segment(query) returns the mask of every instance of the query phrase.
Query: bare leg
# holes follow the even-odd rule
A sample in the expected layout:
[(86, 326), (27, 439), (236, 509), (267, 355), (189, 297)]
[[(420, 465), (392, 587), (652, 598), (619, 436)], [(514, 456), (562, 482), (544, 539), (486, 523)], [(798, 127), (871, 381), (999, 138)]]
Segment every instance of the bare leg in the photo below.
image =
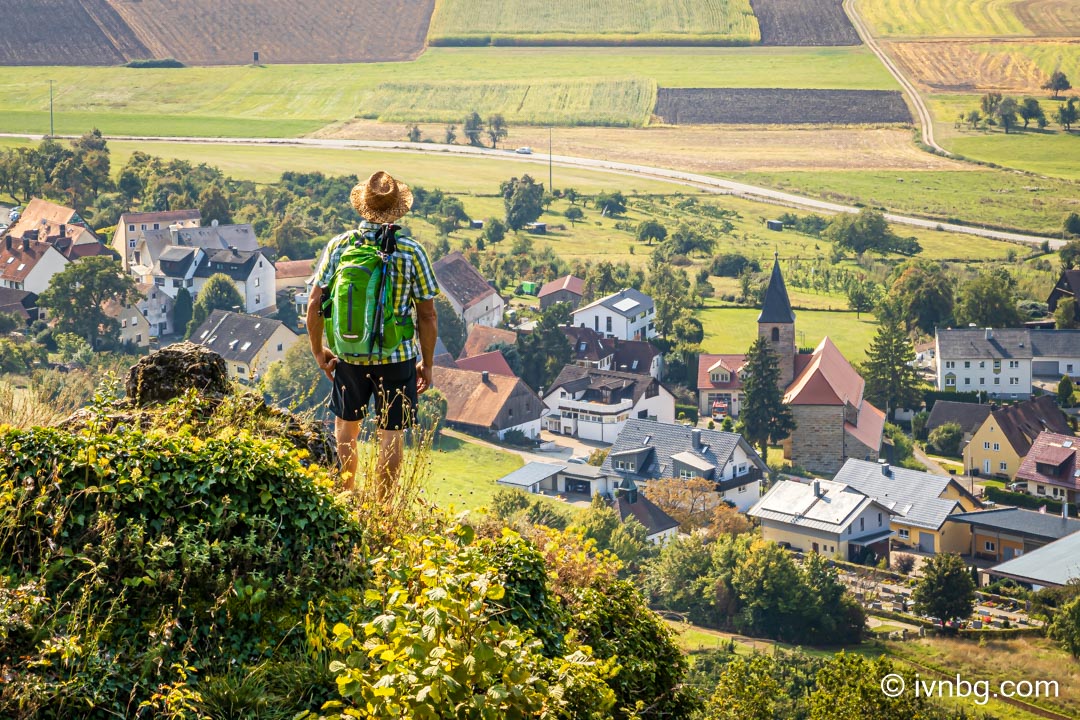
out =
[(344, 490), (351, 491), (355, 486), (355, 479), (358, 467), (358, 461), (357, 440), (361, 424), (360, 421), (347, 421), (340, 418), (335, 418), (335, 435), (339, 460), (341, 467)]
[(393, 487), (397, 481), (403, 454), (403, 431), (395, 430), (379, 429), (379, 464), (377, 496), (380, 501), (384, 501), (389, 498)]

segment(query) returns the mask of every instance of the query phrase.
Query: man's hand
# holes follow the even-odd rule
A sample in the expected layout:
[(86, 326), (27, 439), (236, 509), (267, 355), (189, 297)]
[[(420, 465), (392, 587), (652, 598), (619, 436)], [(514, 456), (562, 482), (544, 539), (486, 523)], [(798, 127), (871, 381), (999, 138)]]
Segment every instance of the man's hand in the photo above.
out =
[(428, 389), (433, 386), (432, 371), (431, 367), (425, 365), (422, 360), (418, 360), (416, 365), (417, 371), (417, 390), (418, 394), (422, 394)]
[(319, 367), (331, 382), (333, 382), (333, 373), (337, 363), (338, 359), (329, 348), (324, 347), (320, 353), (315, 354), (316, 361)]

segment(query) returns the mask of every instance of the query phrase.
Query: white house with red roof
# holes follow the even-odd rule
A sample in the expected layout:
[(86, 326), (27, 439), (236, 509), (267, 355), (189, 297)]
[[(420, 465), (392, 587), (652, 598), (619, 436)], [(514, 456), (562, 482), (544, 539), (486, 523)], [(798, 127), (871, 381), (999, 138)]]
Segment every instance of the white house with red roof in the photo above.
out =
[(64, 269), (69, 261), (52, 244), (31, 239), (27, 237), (16, 238), (9, 234), (3, 239), (3, 243), (0, 247), (0, 287), (26, 291), (39, 295), (48, 288), (53, 277)]
[(496, 327), (502, 322), (505, 306), (505, 302), (499, 294), (465, 258), (460, 252), (452, 252), (435, 262), (432, 268), (436, 276), (440, 289), (456, 312), (461, 316), (467, 328), (477, 325)]

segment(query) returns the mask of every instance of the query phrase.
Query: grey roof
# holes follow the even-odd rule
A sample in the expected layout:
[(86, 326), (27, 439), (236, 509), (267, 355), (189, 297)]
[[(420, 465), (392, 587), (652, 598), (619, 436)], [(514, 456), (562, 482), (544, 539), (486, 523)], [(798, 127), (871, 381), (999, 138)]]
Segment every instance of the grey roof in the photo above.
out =
[(241, 224), (178, 229), (175, 236), (167, 226), (154, 230), (136, 231), (138, 237), (144, 238), (146, 252), (149, 257), (142, 259), (143, 264), (152, 264), (158, 260), (167, 247), (174, 245), (202, 248), (207, 251), (226, 249), (233, 246), (242, 251), (252, 251), (258, 248), (258, 241), (251, 224)]
[(218, 273), (222, 273), (237, 281), (246, 281), (250, 276), (255, 264), (259, 261), (270, 262), (263, 254), (261, 249), (257, 249), (250, 251), (235, 249), (213, 250), (207, 251), (202, 261), (196, 269), (195, 276), (207, 278)]
[(1064, 518), (1059, 515), (1018, 508), (996, 508), (983, 511), (964, 513), (957, 513), (949, 517), (949, 522), (960, 522), (974, 526), (997, 530), (1004, 533), (1037, 539), (1055, 540), (1080, 531), (1080, 520), (1072, 518)]
[(991, 413), (991, 406), (987, 404), (969, 403), (943, 400), (938, 400), (931, 410), (927, 421), (926, 430), (931, 431), (944, 424), (952, 422), (959, 425), (965, 435), (972, 435)]
[[(868, 506), (879, 503), (863, 493), (841, 482), (822, 480), (808, 483), (784, 480), (777, 483), (746, 513), (750, 516), (782, 522), (795, 526), (835, 533), (841, 533)], [(815, 495), (814, 485), (820, 490)], [(893, 512), (885, 507), (886, 512)]]
[(536, 462), (529, 462), (522, 467), (498, 479), (497, 483), (516, 487), (529, 488), (544, 480), (554, 476), (565, 469), (566, 465)]
[(280, 321), (227, 311), (216, 310), (192, 333), (191, 340), (216, 352), (228, 361), (250, 364), (276, 331), (284, 326)]
[(574, 314), (601, 305), (615, 313), (627, 318), (632, 318), (655, 306), (652, 298), (638, 290), (633, 288), (626, 288), (618, 292), (597, 300), (582, 308), (575, 310)]
[(631, 517), (645, 526), (648, 538), (679, 526), (679, 523), (640, 492), (631, 482), (628, 492), (616, 493), (613, 503), (614, 507), (620, 518), (624, 523)]
[(952, 512), (959, 506), (958, 501), (941, 497), (952, 481), (950, 476), (937, 475), (858, 459), (849, 459), (835, 476), (834, 480), (845, 484), (871, 497), (903, 517), (903, 523), (934, 530), (939, 529)]
[(771, 277), (762, 304), (762, 309), (757, 321), (759, 323), (795, 323), (795, 314), (791, 307), (789, 298), (780, 268), (777, 255), (774, 261)]
[(625, 400), (631, 400), (635, 406), (651, 387), (659, 391), (659, 381), (646, 374), (633, 373), (599, 369), (574, 365), (566, 365), (553, 382), (546, 397), (550, 397), (561, 389), (573, 393), (586, 391), (582, 400), (606, 404), (616, 404)]
[[(674, 477), (674, 456), (687, 453), (705, 462), (711, 467), (723, 470), (730, 460), (735, 449), (741, 444), (751, 462), (763, 471), (767, 471), (767, 467), (754, 450), (739, 434), (699, 428), (701, 448), (693, 448), (693, 427), (632, 418), (627, 420), (602, 466), (602, 470), (609, 475), (644, 480)], [(634, 472), (616, 470), (612, 463), (613, 457), (624, 457), (643, 452), (647, 454)], [(759, 480), (751, 473), (720, 484), (721, 489), (728, 489)]]
[(1025, 582), (1046, 586), (1064, 586), (1071, 580), (1080, 578), (1080, 533), (1073, 533), (1024, 555), (1002, 563), (990, 569), (990, 573), (1004, 575)]
[(691, 452), (684, 451), (671, 456), (673, 460), (693, 468), (705, 471), (712, 470), (714, 466), (704, 458)]
[(1080, 357), (1080, 330), (1068, 330), (1025, 328), (990, 329), (970, 328), (938, 330), (937, 335), (941, 358), (959, 358), (1024, 359), (1044, 357)]

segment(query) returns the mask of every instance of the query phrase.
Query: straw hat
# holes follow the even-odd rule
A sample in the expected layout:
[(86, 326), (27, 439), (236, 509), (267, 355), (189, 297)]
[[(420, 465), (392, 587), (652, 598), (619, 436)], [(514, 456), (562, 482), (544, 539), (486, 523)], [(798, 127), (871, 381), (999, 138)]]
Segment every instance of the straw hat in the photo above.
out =
[(371, 175), (369, 179), (355, 186), (350, 195), (351, 202), (359, 214), (369, 222), (380, 223), (391, 223), (399, 219), (410, 210), (413, 202), (413, 194), (407, 185), (398, 182), (390, 175), (381, 170)]

